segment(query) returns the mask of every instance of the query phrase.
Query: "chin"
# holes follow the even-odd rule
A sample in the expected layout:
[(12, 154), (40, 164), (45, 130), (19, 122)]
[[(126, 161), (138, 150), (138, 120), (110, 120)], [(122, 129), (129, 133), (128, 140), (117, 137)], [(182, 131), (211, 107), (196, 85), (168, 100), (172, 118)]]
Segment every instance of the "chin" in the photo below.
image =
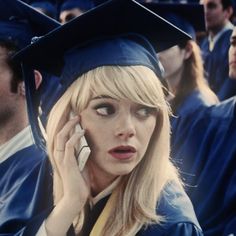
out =
[(229, 72), (229, 76), (232, 80), (236, 80), (236, 70), (230, 70)]
[(124, 166), (122, 167), (117, 167), (115, 170), (115, 174), (121, 176), (122, 175), (126, 175), (130, 173), (134, 170), (134, 167), (132, 166), (125, 166), (127, 167)]

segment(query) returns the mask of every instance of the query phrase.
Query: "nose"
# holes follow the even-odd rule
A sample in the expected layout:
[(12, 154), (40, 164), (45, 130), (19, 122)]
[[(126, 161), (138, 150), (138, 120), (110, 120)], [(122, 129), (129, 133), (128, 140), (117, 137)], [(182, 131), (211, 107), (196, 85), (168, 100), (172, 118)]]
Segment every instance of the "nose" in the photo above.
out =
[(132, 115), (123, 114), (125, 115), (120, 116), (117, 120), (115, 128), (115, 136), (118, 137), (123, 140), (126, 140), (132, 137), (136, 134), (134, 122), (131, 116)]
[(232, 47), (232, 53), (235, 57), (236, 54), (236, 45)]

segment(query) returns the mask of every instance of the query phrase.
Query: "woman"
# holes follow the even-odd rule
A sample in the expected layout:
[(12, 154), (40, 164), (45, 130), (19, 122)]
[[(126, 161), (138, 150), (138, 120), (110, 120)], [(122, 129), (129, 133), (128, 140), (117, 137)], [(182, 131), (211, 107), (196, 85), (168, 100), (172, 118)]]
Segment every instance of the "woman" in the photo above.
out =
[[(78, 225), (78, 232), (83, 224), (83, 214), (88, 214), (88, 199), (91, 208), (95, 204), (105, 204), (107, 200), (105, 198), (111, 194), (112, 204), (107, 221), (101, 235), (134, 235), (144, 226), (153, 222), (157, 224), (165, 222), (164, 216), (155, 213), (157, 199), (161, 197), (164, 188), (172, 194), (169, 188), (181, 188), (176, 172), (169, 160), (169, 123), (168, 119), (169, 109), (164, 99), (160, 83), (153, 72), (144, 66), (111, 67), (105, 66), (91, 70), (76, 80), (54, 106), (50, 114), (47, 127), (49, 156), (55, 170), (54, 175), (54, 194), (56, 207), (46, 221), (47, 231), (58, 219), (57, 230), (59, 225), (66, 224), (65, 218), (69, 221), (66, 230), (79, 214)], [(70, 138), (70, 133), (79, 121), (83, 127), (88, 144), (91, 148), (91, 154), (86, 164), (85, 172), (80, 173), (74, 155), (74, 148), (79, 141), (84, 132), (74, 133)], [(78, 115), (74, 119), (67, 121), (71, 110)], [(83, 228), (82, 235), (87, 235), (87, 230)], [(56, 218), (59, 212), (63, 218)], [(64, 116), (64, 122), (60, 118)], [(148, 178), (144, 177), (148, 174)]]
[(202, 61), (199, 47), (194, 40), (189, 40), (178, 45), (159, 53), (159, 57), (165, 69), (165, 74), (164, 76), (168, 85), (168, 87), (173, 96), (170, 100), (171, 106), (175, 114), (178, 115), (183, 111), (185, 115), (192, 112), (196, 110), (200, 107), (213, 105), (218, 102), (217, 97), (209, 87), (204, 77), (204, 73)]
[(197, 110), (200, 107), (204, 107), (212, 105), (218, 102), (218, 100), (216, 96), (209, 87), (204, 76), (204, 72), (200, 49), (196, 42), (196, 31), (205, 31), (204, 12), (204, 7), (200, 4), (183, 4), (155, 3), (157, 4), (150, 3), (144, 5), (148, 7), (148, 8), (160, 15), (184, 31), (191, 35), (192, 39), (184, 40), (180, 42), (175, 46), (163, 51), (158, 54), (160, 60), (165, 70), (164, 78), (167, 83), (170, 94), (169, 98), (174, 115), (179, 117), (183, 115), (186, 116)]
[[(140, 33), (133, 32), (133, 26), (136, 22), (131, 23), (130, 28), (123, 35), (113, 33), (87, 42), (75, 40), (78, 25), (82, 22), (88, 23), (91, 19), (104, 20), (103, 25), (117, 23), (112, 13), (119, 11), (119, 24), (124, 25), (120, 20), (124, 19), (123, 10), (129, 12), (127, 19), (141, 20), (150, 26), (153, 34), (162, 24), (180, 39), (187, 38), (181, 32), (133, 1), (118, 1), (111, 1), (87, 13), (39, 40), (23, 52), (23, 65), (30, 65), (34, 68), (53, 70), (43, 58), (52, 58), (53, 54), (47, 48), (61, 50), (66, 63), (65, 68), (60, 76), (60, 83), (62, 87), (59, 100), (57, 100), (50, 113), (46, 127), (48, 153), (53, 169), (53, 176), (54, 208), (50, 210), (48, 215), (41, 217), (41, 226), (36, 235), (178, 235), (203, 235), (196, 219), (191, 203), (184, 191), (175, 168), (169, 158), (169, 107), (165, 99), (159, 79), (161, 69), (154, 50), (148, 40)], [(84, 135), (92, 152), (81, 172), (77, 163), (77, 149)], [(60, 35), (64, 39), (59, 48), (57, 39)], [(83, 127), (82, 131), (75, 132), (78, 123)], [(92, 33), (98, 29), (90, 29), (89, 37)], [(52, 59), (56, 61), (60, 52)], [(169, 34), (164, 40), (170, 40)]]

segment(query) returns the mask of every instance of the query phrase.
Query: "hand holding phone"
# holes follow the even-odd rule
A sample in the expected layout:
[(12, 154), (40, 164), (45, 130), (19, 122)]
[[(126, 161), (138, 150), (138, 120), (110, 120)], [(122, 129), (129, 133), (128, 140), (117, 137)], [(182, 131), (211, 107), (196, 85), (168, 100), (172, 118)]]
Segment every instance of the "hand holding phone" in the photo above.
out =
[[(81, 172), (84, 168), (89, 156), (91, 152), (91, 151), (84, 136), (82, 136), (80, 140), (80, 146), (77, 153), (76, 154), (77, 159), (79, 167), (79, 169)], [(80, 124), (77, 124), (75, 129), (76, 131), (77, 132), (83, 129), (81, 128)]]
[[(76, 148), (76, 156), (80, 172), (81, 171), (84, 169), (84, 168), (89, 156), (91, 152), (90, 147), (89, 147), (85, 138), (85, 136), (82, 136), (80, 140), (80, 144), (78, 148)], [(75, 128), (75, 132), (78, 132), (82, 130), (81, 125), (78, 123)], [(71, 113), (71, 117), (70, 118), (74, 117), (73, 113)]]

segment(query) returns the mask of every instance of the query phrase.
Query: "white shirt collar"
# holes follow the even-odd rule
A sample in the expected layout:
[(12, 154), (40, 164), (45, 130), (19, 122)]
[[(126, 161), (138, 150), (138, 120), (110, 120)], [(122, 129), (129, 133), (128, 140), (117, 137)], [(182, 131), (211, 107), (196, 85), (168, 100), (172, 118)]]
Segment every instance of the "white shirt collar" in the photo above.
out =
[(210, 47), (211, 48), (209, 48), (211, 52), (214, 48), (214, 44), (215, 45), (217, 41), (221, 36), (224, 32), (230, 29), (233, 29), (234, 27), (234, 25), (229, 21), (222, 29), (222, 30), (217, 33), (214, 37), (211, 37), (209, 34), (208, 39)]
[(34, 140), (32, 134), (32, 132), (30, 126), (28, 126), (25, 128), (8, 141), (0, 146), (0, 163), (4, 162), (6, 160), (18, 151), (23, 149), (34, 144)]
[(112, 193), (112, 192), (118, 185), (120, 181), (121, 177), (119, 177), (115, 179), (110, 185), (97, 195), (95, 197), (91, 197), (89, 201), (90, 207), (91, 208), (99, 201), (107, 196)]

